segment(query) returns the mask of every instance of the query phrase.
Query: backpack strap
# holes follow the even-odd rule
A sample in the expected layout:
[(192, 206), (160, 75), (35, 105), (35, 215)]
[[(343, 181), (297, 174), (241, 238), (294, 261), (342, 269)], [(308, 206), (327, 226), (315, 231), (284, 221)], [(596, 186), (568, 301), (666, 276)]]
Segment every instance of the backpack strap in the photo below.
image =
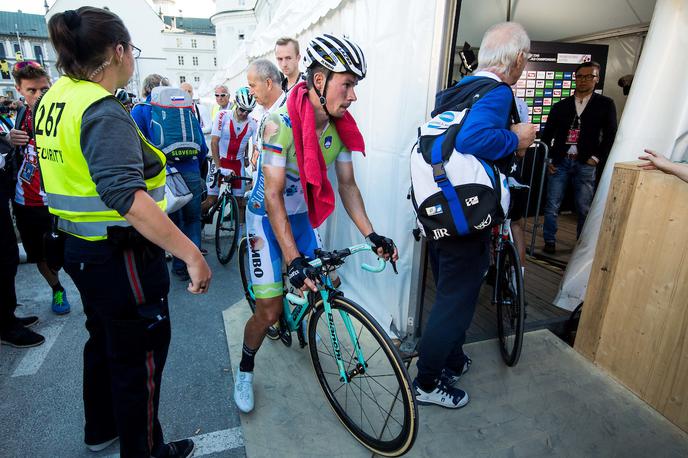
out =
[(437, 141), (432, 145), (431, 156), (431, 163), (433, 174), (433, 178), (435, 182), (441, 190), (449, 206), (451, 215), (455, 225), (459, 233), (468, 233), (468, 224), (465, 217), (455, 189), (449, 180), (444, 167), (444, 162), (442, 158), (442, 153), (441, 142)]

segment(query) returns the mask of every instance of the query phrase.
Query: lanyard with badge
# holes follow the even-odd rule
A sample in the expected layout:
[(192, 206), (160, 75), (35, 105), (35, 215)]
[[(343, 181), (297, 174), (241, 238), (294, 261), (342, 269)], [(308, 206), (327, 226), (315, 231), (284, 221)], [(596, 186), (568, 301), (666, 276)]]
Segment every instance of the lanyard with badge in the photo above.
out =
[(29, 143), (22, 148), (22, 153), (24, 159), (18, 173), (18, 178), (24, 182), (29, 184), (32, 183), (34, 176), (37, 172), (38, 168), (38, 158), (34, 151), (32, 143), (34, 140), (33, 133), (31, 128), (32, 124), (32, 114), (27, 110), (23, 121), (23, 125), (29, 135)]
[(568, 131), (567, 135), (566, 144), (569, 145), (577, 145), (580, 135), (581, 123), (580, 118), (577, 114), (573, 120)]

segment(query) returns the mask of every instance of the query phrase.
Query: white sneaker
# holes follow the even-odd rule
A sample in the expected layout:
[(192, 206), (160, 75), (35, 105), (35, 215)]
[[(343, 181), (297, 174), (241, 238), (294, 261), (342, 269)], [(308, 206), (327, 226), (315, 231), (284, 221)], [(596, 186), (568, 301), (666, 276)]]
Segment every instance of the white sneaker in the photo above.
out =
[(435, 404), (445, 408), (456, 409), (463, 407), (468, 403), (469, 399), (468, 394), (462, 390), (447, 385), (440, 380), (435, 388), (430, 392), (426, 392), (418, 386), (416, 379), (413, 383), (416, 399), (418, 404), (425, 405)]
[(234, 400), (239, 410), (245, 413), (248, 413), (252, 411), (254, 407), (253, 380), (253, 372), (243, 372), (239, 370), (236, 377), (234, 391)]

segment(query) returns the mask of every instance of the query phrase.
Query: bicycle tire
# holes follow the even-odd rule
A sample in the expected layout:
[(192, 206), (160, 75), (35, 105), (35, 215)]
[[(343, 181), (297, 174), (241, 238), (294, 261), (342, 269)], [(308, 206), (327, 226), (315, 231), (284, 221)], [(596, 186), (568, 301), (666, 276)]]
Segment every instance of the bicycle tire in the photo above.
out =
[(231, 259), (237, 247), (239, 232), (238, 206), (235, 198), (230, 194), (226, 194), (221, 197), (222, 201), (218, 207), (219, 212), (216, 223), (215, 240), (217, 258), (221, 264), (226, 265)]
[[(349, 373), (357, 362), (353, 344), (339, 312), (343, 312), (349, 316), (364, 354), (367, 358), (365, 372), (353, 376), (348, 384), (342, 382), (339, 375), (322, 299), (317, 302), (308, 324), (308, 341), (311, 359), (319, 383), (334, 412), (345, 427), (358, 441), (374, 453), (385, 456), (400, 456), (411, 449), (415, 441), (418, 428), (418, 411), (408, 372), (392, 342), (372, 316), (354, 302), (340, 296), (332, 300), (333, 317), (345, 367)], [(348, 412), (349, 403), (355, 408), (356, 401), (361, 409), (360, 420)], [(372, 409), (364, 414), (363, 410), (367, 401)], [(390, 405), (389, 412), (384, 412), (382, 405)], [(378, 430), (372, 421), (380, 425)]]
[(498, 256), (498, 262), (494, 288), (496, 289), (495, 293), (497, 309), (498, 331), (501, 355), (506, 365), (512, 367), (516, 365), (520, 357), (523, 339), (525, 315), (525, 307), (523, 279), (520, 261), (514, 245), (509, 241), (505, 241)]
[[(242, 285), (246, 299), (252, 314), (255, 313), (255, 298), (252, 291), (252, 286), (249, 269), (250, 269), (250, 262), (248, 244), (248, 239), (244, 236), (239, 243), (238, 254), (239, 269)], [(272, 340), (276, 340), (280, 338), (279, 329), (275, 326), (270, 326), (267, 333), (267, 337)]]

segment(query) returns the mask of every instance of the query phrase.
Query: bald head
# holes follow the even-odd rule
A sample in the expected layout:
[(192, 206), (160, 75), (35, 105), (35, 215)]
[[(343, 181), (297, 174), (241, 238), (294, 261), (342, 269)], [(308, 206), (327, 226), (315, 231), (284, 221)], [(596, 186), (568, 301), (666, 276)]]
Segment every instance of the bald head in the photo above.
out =
[(519, 64), (525, 66), (526, 56), (530, 49), (530, 40), (524, 28), (520, 24), (513, 22), (505, 22), (494, 25), (487, 30), (483, 37), (480, 47), (478, 57), (478, 70), (486, 70), (503, 75), (507, 75), (515, 73)]
[(180, 88), (189, 94), (192, 99), (193, 99), (193, 93), (194, 95), (193, 87), (190, 83), (186, 82), (185, 82), (180, 85)]

